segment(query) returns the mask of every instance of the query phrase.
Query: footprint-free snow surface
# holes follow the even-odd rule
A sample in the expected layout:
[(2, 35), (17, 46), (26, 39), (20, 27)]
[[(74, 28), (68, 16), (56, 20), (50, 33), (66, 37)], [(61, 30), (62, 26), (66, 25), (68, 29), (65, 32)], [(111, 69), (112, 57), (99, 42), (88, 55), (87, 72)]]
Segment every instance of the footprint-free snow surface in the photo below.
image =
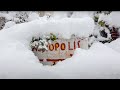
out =
[(91, 48), (87, 50), (81, 49), (76, 49), (74, 54), (73, 57), (69, 58), (62, 62), (57, 63), (57, 65), (53, 66), (44, 66), (40, 63), (38, 59), (31, 50), (29, 44), (31, 40), (32, 36), (39, 36), (40, 34), (51, 33), (51, 32), (56, 33), (60, 33), (63, 37), (64, 38), (70, 38), (70, 35), (74, 33), (79, 35), (80, 36), (86, 36), (86, 37), (93, 32), (94, 26), (94, 20), (88, 17), (83, 17), (85, 18), (67, 19), (67, 18), (60, 20), (50, 20), (48, 21), (43, 19), (31, 21), (31, 22), (21, 24), (12, 26), (12, 27), (7, 29), (3, 29), (0, 33), (0, 78), (5, 78), (3, 79), (12, 78), (20, 78), (24, 79), (28, 78), (49, 79), (57, 79), (55, 78), (62, 79), (68, 79), (93, 78), (120, 78), (120, 48), (114, 48), (118, 45), (119, 45), (118, 41), (120, 41), (120, 40), (116, 40), (116, 42), (109, 44), (103, 45), (105, 44), (98, 43), (94, 43)]

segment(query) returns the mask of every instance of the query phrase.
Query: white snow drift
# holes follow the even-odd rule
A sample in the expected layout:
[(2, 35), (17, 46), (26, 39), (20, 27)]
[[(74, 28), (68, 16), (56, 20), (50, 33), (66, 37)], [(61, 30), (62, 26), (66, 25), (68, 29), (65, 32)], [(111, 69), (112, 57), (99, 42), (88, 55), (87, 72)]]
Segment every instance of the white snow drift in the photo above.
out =
[(76, 50), (74, 56), (62, 62), (59, 62), (56, 66), (50, 67), (52, 66), (44, 66), (40, 63), (39, 63), (38, 59), (33, 53), (30, 49), (29, 43), (30, 43), (32, 36), (39, 36), (37, 35), (53, 32), (62, 34), (64, 38), (69, 38), (71, 34), (75, 33), (79, 35), (80, 36), (84, 35), (87, 36), (92, 32), (94, 27), (94, 23), (92, 19), (88, 17), (84, 17), (86, 18), (76, 19), (70, 19), (54, 20), (50, 20), (48, 21), (43, 19), (39, 20), (32, 21), (32, 22), (15, 25), (11, 28), (0, 31), (0, 78), (51, 78), (120, 78), (120, 53), (100, 43), (95, 43), (89, 50), (77, 49)]

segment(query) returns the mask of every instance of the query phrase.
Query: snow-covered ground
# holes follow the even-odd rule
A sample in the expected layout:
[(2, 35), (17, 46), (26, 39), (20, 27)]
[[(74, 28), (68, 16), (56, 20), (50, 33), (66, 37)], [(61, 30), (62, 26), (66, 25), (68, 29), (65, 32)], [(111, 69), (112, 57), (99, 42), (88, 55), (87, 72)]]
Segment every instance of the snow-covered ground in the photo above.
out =
[(69, 38), (71, 34), (75, 33), (79, 35), (80, 36), (87, 36), (92, 33), (94, 28), (94, 24), (93, 19), (87, 16), (80, 18), (66, 18), (58, 20), (57, 19), (53, 19), (47, 20), (46, 17), (39, 18), (38, 20), (34, 20), (30, 22), (15, 25), (7, 29), (4, 29), (0, 31), (0, 78), (33, 78), (48, 79), (46, 78), (52, 79), (50, 78), (57, 79), (55, 78), (62, 79), (66, 79), (73, 78), (71, 79), (90, 78), (120, 78), (120, 47), (119, 49), (120, 42), (120, 38), (115, 41), (114, 41), (109, 44), (103, 44), (98, 42), (94, 43), (91, 48), (87, 50), (81, 49), (76, 49), (74, 54), (73, 57), (69, 58), (62, 62), (57, 63), (57, 65), (53, 66), (44, 66), (40, 63), (38, 59), (31, 50), (29, 44), (32, 38), (32, 36), (39, 36), (40, 34), (51, 33), (49, 32), (59, 33), (65, 38)]
[(109, 44), (110, 43), (106, 43), (106, 45), (120, 53), (120, 38), (114, 41)]
[(75, 52), (74, 56), (73, 57), (68, 59), (63, 62), (59, 63), (54, 67), (52, 69), (53, 72), (56, 72), (64, 78), (89, 78), (87, 79), (92, 78), (120, 78), (120, 65), (119, 67), (120, 63), (120, 53), (119, 53), (112, 49), (108, 47), (107, 46), (100, 43), (94, 43), (94, 45), (92, 45), (92, 47), (88, 50), (77, 49)]

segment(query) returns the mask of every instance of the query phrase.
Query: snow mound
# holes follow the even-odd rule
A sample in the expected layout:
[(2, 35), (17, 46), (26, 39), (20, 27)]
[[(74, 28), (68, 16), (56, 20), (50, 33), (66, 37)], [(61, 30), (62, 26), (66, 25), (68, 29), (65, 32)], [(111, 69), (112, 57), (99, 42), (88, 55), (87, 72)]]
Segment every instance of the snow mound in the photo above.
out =
[(38, 19), (39, 19), (39, 14), (35, 13), (31, 13), (30, 15), (29, 13), (28, 21), (32, 21)]
[(94, 43), (92, 47), (89, 50), (77, 49), (76, 50), (73, 57), (68, 59), (67, 59), (63, 62), (58, 63), (53, 69), (53, 71), (54, 71), (60, 74), (65, 78), (77, 78), (88, 79), (93, 78), (91, 79), (100, 78), (98, 79), (103, 78), (120, 78), (119, 76), (120, 74), (120, 70), (119, 72), (120, 68), (120, 62), (119, 57), (120, 59), (120, 53), (118, 53), (112, 49), (108, 47), (107, 46), (100, 43)]
[(15, 25), (16, 23), (12, 21), (8, 21), (10, 22), (6, 22), (4, 28), (2, 29), (6, 29), (11, 27)]
[(109, 44), (106, 44), (106, 45), (115, 50), (119, 52), (120, 52), (120, 38), (116, 39), (118, 40), (113, 41)]
[(79, 11), (74, 11), (71, 17), (72, 18), (78, 18), (91, 17), (92, 18), (93, 17), (93, 13), (95, 12), (91, 11), (81, 11), (77, 12)]
[[(69, 35), (67, 36), (67, 34), (72, 34), (74, 32), (79, 32), (77, 30), (78, 30), (82, 32), (82, 30), (87, 30), (88, 28), (88, 31), (92, 29), (93, 27), (91, 28), (90, 29), (92, 20), (90, 18), (78, 19), (68, 19), (58, 20), (54, 20), (46, 21), (48, 20), (41, 18), (43, 19), (37, 20), (35, 20), (27, 23), (17, 24), (8, 29), (4, 29), (1, 31), (0, 32), (0, 42), (2, 42), (0, 45), (0, 78), (61, 78), (61, 75), (55, 73), (50, 71), (49, 69), (43, 69), (46, 68), (41, 65), (43, 64), (40, 64), (38, 59), (30, 49), (30, 48), (29, 44), (33, 36), (38, 36), (38, 35), (50, 32), (61, 33), (65, 37), (69, 37)], [(88, 25), (88, 20), (89, 20), (90, 25)], [(76, 30), (74, 29), (78, 29)], [(83, 25), (85, 26), (82, 26)]]
[(100, 43), (96, 43), (92, 45), (92, 46), (89, 50), (77, 49), (76, 50), (72, 58), (69, 58), (62, 62), (59, 62), (56, 66), (50, 67), (52, 66), (43, 66), (43, 65), (39, 63), (38, 59), (30, 49), (30, 48), (29, 44), (32, 38), (32, 36), (39, 36), (37, 35), (53, 32), (62, 34), (65, 38), (69, 38), (71, 34), (76, 33), (77, 33), (81, 36), (84, 35), (82, 34), (87, 35), (92, 32), (94, 25), (93, 21), (91, 18), (85, 17), (86, 18), (76, 19), (69, 19), (53, 20), (49, 20), (43, 19), (32, 21), (28, 23), (19, 24), (7, 29), (3, 29), (0, 33), (0, 78), (43, 78), (52, 78), (56, 79), (57, 78), (90, 78), (120, 78), (120, 53), (116, 52), (115, 50), (108, 47), (107, 46)]
[[(53, 32), (57, 34), (59, 33), (60, 34), (64, 37), (63, 38), (69, 39), (73, 33), (74, 34), (75, 34), (81, 37), (83, 36), (88, 38), (89, 34), (93, 33), (94, 26), (94, 22), (92, 18), (86, 17), (84, 18), (78, 19), (74, 19), (66, 18), (59, 20), (41, 20), (43, 19), (39, 20), (35, 20), (28, 23), (23, 23), (19, 25), (16, 25), (8, 29), (4, 30), (2, 30), (0, 34), (1, 34), (2, 37), (2, 33), (6, 33), (7, 36), (18, 39), (23, 40), (21, 39), (25, 40), (23, 39), (29, 40), (33, 37), (31, 36), (37, 36), (41, 34), (44, 34)], [(7, 31), (9, 30), (10, 32)]]
[(64, 11), (58, 12), (60, 11), (55, 11), (52, 16), (51, 18), (54, 19), (58, 19), (67, 18), (67, 13)]

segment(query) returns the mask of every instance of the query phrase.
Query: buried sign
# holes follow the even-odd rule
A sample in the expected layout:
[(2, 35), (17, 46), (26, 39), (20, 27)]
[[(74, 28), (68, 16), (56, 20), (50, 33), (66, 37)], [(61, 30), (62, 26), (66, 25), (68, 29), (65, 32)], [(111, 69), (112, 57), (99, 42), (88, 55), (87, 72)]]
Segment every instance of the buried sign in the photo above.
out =
[(48, 50), (43, 52), (37, 49), (33, 49), (34, 54), (37, 56), (41, 63), (42, 62), (44, 64), (48, 64), (46, 65), (50, 64), (50, 65), (59, 61), (61, 61), (71, 57), (74, 53), (74, 51), (77, 47), (78, 48), (88, 49), (88, 40), (86, 39), (82, 39), (79, 38), (75, 39), (60, 39), (53, 41), (47, 46)]

